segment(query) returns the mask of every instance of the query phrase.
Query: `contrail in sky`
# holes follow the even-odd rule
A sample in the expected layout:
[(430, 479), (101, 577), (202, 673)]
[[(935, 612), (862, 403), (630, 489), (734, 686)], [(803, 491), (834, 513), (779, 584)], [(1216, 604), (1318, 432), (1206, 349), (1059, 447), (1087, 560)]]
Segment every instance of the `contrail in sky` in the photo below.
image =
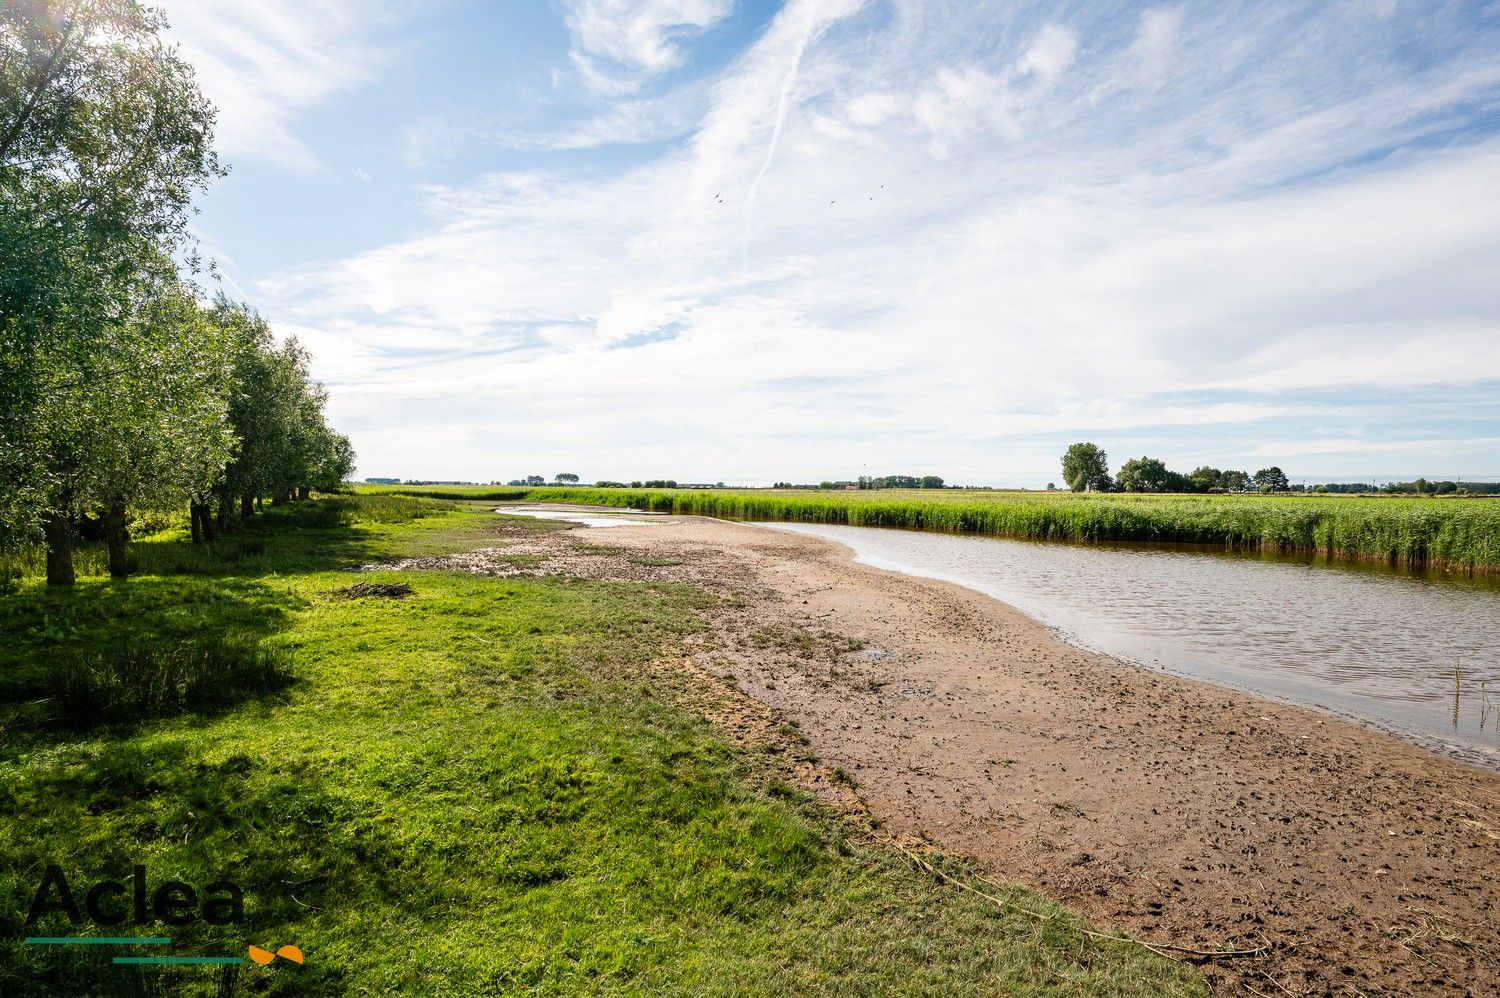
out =
[(783, 79), (778, 98), (776, 115), (765, 157), (747, 192), (745, 203), (742, 242), (742, 270), (748, 271), (748, 249), (753, 221), (754, 204), (759, 185), (767, 172), (774, 157), (788, 109), (790, 93), (798, 74), (801, 60), (812, 35), (810, 30), (798, 44), (789, 68)]

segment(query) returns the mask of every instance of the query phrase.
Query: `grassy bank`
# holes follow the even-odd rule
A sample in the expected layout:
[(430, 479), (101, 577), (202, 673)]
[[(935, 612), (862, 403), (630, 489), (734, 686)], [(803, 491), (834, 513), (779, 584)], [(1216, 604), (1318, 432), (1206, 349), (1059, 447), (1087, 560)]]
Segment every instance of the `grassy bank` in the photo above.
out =
[(1500, 500), (1287, 495), (1279, 496), (1216, 496), (937, 491), (826, 492), (596, 489), (559, 487), (529, 490), (529, 500), (596, 504), (739, 519), (780, 520), (891, 527), (1064, 541), (1186, 543), (1240, 550), (1314, 554), (1407, 567), (1430, 567), (1477, 573), (1500, 573)]
[[(915, 872), (899, 853), (861, 839), (784, 780), (775, 761), (738, 751), (684, 706), (687, 679), (650, 665), (703, 625), (710, 598), (687, 587), (415, 571), (350, 574), (342, 568), (378, 559), (494, 545), (500, 520), (459, 504), (360, 496), (277, 509), (230, 540), (195, 549), (170, 530), (137, 547), (143, 574), (115, 582), (95, 573), (70, 591), (49, 590), (30, 574), (0, 600), (0, 637), (8, 651), (0, 687), (0, 994), (734, 994), (738, 993), (1109, 994), (1201, 993), (1192, 972), (1138, 948), (1089, 937), (1074, 917), (1023, 891), (1004, 891), (1004, 909)], [(113, 968), (107, 947), (26, 947), (26, 934), (149, 934), (161, 925), (72, 926), (58, 913), (29, 928), (20, 924), (47, 863), (64, 868), (76, 893), (145, 864), (149, 883), (234, 881), (246, 895), (243, 924), (171, 928), (172, 954), (244, 954), (248, 945), (301, 947), (305, 966)]]

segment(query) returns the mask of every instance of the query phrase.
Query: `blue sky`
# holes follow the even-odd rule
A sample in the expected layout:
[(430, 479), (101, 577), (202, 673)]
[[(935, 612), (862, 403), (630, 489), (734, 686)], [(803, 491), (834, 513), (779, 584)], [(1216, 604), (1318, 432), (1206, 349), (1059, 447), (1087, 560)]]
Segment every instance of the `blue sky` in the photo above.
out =
[(1073, 440), (1097, 441), (1115, 461), (1150, 453), (1175, 466), (1280, 467), (1313, 481), (1412, 475), (1500, 478), (1500, 4), (1378, 0), (1301, 4), (670, 0), (385, 3), (372, 0), (163, 0), (173, 33), (219, 111), (218, 146), (233, 172), (203, 199), (195, 228), (230, 290), (310, 347), (336, 424), (355, 440), (362, 475), (488, 480), (571, 470), (588, 480), (663, 477), (748, 484), (905, 471), (973, 484), (1038, 485), (1058, 478), (1058, 454)]

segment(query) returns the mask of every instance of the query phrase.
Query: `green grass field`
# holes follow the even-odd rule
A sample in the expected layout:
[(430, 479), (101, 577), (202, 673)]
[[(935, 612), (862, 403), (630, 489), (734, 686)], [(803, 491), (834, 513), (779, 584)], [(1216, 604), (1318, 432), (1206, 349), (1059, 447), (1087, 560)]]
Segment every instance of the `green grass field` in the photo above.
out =
[(1500, 572), (1500, 499), (1391, 497), (1387, 496), (1074, 494), (1069, 492), (1004, 492), (951, 490), (838, 492), (775, 490), (653, 490), (552, 487), (526, 490), (502, 487), (391, 487), (393, 491), (463, 498), (583, 503), (749, 520), (779, 520), (891, 527), (1063, 541), (1181, 543), (1219, 547), (1229, 550), (1321, 555), (1333, 558), (1381, 562), (1393, 566), (1489, 574)]
[[(47, 589), (25, 558), (11, 565), (24, 574), (0, 600), (5, 667), (0, 676), (0, 992), (6, 995), (685, 994), (1202, 994), (1195, 972), (1131, 945), (1088, 937), (1080, 920), (1026, 891), (1002, 891), (1003, 909), (917, 872), (899, 852), (859, 835), (784, 780), (776, 762), (735, 748), (686, 707), (689, 680), (648, 665), (702, 625), (711, 597), (684, 587), (535, 578), (492, 579), (438, 571), (347, 573), (345, 567), (391, 556), (442, 553), (494, 543), (497, 519), (466, 504), (380, 496), (317, 500), (270, 511), (226, 541), (196, 549), (171, 529), (134, 546), (142, 574), (111, 581), (88, 551), (74, 590)], [(108, 947), (27, 947), (23, 935), (150, 934), (162, 926), (73, 927), (58, 913), (29, 928), (21, 922), (47, 863), (64, 868), (75, 891), (144, 863), (150, 883), (232, 881), (246, 894), (242, 925), (172, 928), (173, 954), (244, 955), (247, 945), (301, 947), (306, 965), (147, 968), (110, 966)], [(347, 598), (339, 592), (358, 582), (409, 584), (405, 598)]]

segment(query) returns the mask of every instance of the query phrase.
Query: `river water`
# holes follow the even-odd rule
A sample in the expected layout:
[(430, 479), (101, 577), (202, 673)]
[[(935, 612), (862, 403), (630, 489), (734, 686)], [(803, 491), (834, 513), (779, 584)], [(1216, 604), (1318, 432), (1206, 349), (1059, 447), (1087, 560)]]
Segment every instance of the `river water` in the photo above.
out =
[(593, 528), (606, 528), (651, 525), (660, 525), (661, 520), (644, 518), (656, 515), (637, 510), (613, 510), (590, 507), (578, 510), (541, 508), (533, 506), (507, 506), (494, 509), (495, 514), (515, 515), (570, 522)]
[(778, 522), (758, 524), (834, 540), (852, 548), (858, 561), (881, 568), (949, 581), (995, 597), (1047, 624), (1072, 643), (1131, 662), (1331, 711), (1489, 767), (1500, 768), (1500, 582), (1406, 573), (1376, 568), (1140, 546), (1108, 546), (1026, 541), (888, 529)]

